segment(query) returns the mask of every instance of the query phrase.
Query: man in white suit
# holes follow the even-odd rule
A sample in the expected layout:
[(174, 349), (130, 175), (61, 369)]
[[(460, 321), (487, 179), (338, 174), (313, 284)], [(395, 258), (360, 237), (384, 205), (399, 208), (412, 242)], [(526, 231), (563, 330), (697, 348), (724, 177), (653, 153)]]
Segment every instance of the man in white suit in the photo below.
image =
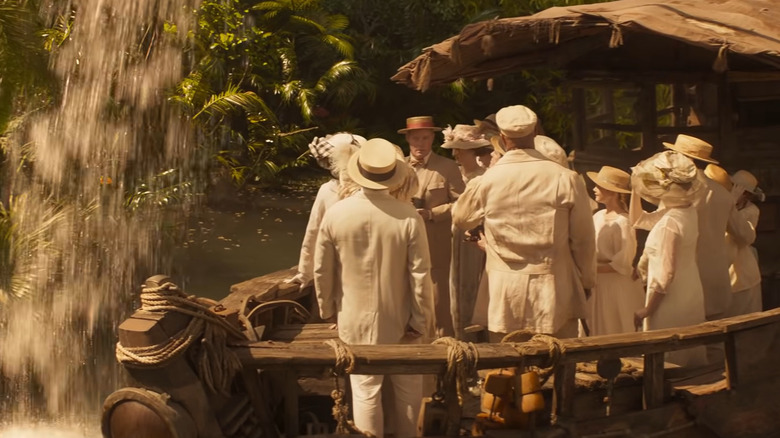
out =
[(519, 105), (501, 109), (496, 116), (501, 138), (507, 150), (506, 154), (484, 174), (478, 184), (470, 184), (454, 205), (452, 211), (453, 223), (463, 229), (470, 229), (484, 221), (486, 241), (486, 267), (489, 289), (488, 326), (492, 340), (499, 340), (502, 335), (515, 330), (524, 329), (561, 337), (577, 337), (579, 319), (585, 316), (585, 291), (594, 286), (596, 274), (595, 235), (588, 195), (582, 180), (576, 173), (551, 161), (534, 148), (536, 116), (529, 108)]
[[(383, 139), (372, 139), (364, 143), (359, 151), (351, 157), (347, 170), (349, 177), (363, 188), (360, 192), (333, 205), (323, 217), (316, 248), (314, 279), (322, 319), (328, 319), (336, 315), (339, 337), (347, 344), (383, 344), (416, 343), (424, 335), (431, 336), (434, 314), (429, 251), (425, 225), (412, 203), (399, 200), (390, 195), (389, 190), (400, 184), (408, 172), (401, 166), (408, 166), (396, 146)], [(383, 436), (382, 375), (351, 375), (354, 420), (357, 427), (378, 437)], [(416, 421), (422, 397), (422, 375), (389, 375), (393, 387), (394, 401), (394, 419), (396, 437), (416, 436)]]

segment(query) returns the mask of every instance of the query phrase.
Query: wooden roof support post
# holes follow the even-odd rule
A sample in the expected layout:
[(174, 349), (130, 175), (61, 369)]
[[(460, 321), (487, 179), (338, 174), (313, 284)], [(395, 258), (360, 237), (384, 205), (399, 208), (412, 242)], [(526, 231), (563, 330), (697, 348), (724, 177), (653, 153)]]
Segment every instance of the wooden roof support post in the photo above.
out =
[(719, 143), (715, 150), (719, 152), (719, 158), (721, 162), (727, 162), (733, 160), (739, 148), (734, 138), (733, 119), (733, 107), (731, 99), (731, 85), (726, 74), (720, 74), (716, 83), (718, 87), (718, 126), (720, 130), (719, 135)]
[(587, 134), (585, 128), (585, 92), (584, 88), (578, 87), (572, 87), (571, 90), (574, 110), (572, 127), (573, 133), (573, 150), (584, 150), (587, 143)]
[(638, 122), (642, 129), (642, 148), (654, 148), (658, 142), (656, 130), (657, 126), (657, 122), (656, 83), (649, 81), (643, 81), (640, 86), (639, 107), (641, 108), (640, 119)]

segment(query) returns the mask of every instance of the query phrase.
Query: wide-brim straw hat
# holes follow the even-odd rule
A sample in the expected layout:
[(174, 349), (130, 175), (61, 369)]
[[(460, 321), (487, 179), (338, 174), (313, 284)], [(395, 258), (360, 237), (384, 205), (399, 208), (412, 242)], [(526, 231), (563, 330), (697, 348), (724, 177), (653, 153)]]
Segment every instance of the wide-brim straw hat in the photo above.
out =
[(609, 166), (604, 166), (597, 172), (586, 172), (587, 176), (598, 186), (613, 192), (621, 193), (630, 194), (630, 175), (626, 172), (617, 168)]
[(704, 170), (704, 174), (709, 178), (718, 183), (729, 191), (732, 191), (733, 183), (731, 178), (726, 170), (719, 166), (714, 164), (708, 164)]
[(753, 174), (746, 170), (739, 170), (731, 176), (731, 179), (735, 185), (738, 185), (748, 192), (758, 197), (758, 200), (764, 201), (766, 196), (762, 189), (758, 185), (758, 180)]
[(632, 168), (631, 179), (631, 188), (644, 199), (654, 204), (664, 201), (667, 206), (689, 204), (697, 200), (701, 195), (706, 184), (692, 160), (686, 156), (672, 151), (665, 151), (656, 154), (647, 159), (640, 162)]
[(402, 166), (406, 166), (403, 155), (397, 152), (401, 149), (389, 141), (379, 138), (375, 138), (367, 141), (361, 146), (360, 150), (351, 156), (347, 168), (347, 173), (354, 182), (365, 188), (378, 190), (391, 189), (402, 183), (405, 176)]
[(490, 141), (485, 138), (476, 126), (458, 124), (453, 128), (449, 127), (443, 131), (445, 141), (442, 145), (442, 148), (449, 149), (477, 149), (483, 147), (490, 146)]
[(398, 130), (397, 132), (401, 134), (411, 131), (416, 130), (424, 130), (441, 131), (442, 128), (434, 126), (433, 120), (432, 116), (416, 116), (414, 117), (410, 117), (406, 119), (406, 127)]
[(718, 164), (719, 162), (711, 157), (713, 146), (701, 139), (683, 134), (679, 134), (674, 144), (666, 142), (662, 142), (666, 148), (673, 150), (689, 157), (690, 158), (714, 164)]
[(753, 193), (757, 191), (762, 192), (758, 185), (758, 180), (753, 174), (746, 170), (739, 170), (731, 177), (733, 182), (740, 185), (747, 191)]

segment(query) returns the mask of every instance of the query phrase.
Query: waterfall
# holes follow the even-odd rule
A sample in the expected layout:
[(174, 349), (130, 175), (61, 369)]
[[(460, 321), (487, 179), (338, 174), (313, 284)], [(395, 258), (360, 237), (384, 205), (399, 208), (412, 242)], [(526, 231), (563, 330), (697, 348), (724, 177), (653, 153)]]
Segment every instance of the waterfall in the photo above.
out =
[(25, 433), (22, 429), (33, 423), (68, 424), (83, 431), (74, 436), (99, 436), (99, 418), (104, 397), (124, 384), (114, 357), (117, 325), (131, 313), (142, 282), (148, 275), (171, 272), (171, 261), (165, 250), (181, 227), (177, 226), (193, 201), (180, 198), (185, 183), (196, 180), (189, 169), (198, 168), (197, 147), (188, 119), (165, 99), (183, 74), (183, 49), (187, 32), (193, 25), (198, 0), (73, 0), (46, 4), (41, 13), (48, 17), (75, 15), (71, 36), (52, 54), (51, 69), (61, 83), (55, 105), (32, 115), (9, 140), (5, 179), (10, 197), (6, 201), (16, 228), (14, 241), (12, 277), (4, 283), (26, 292), (28, 297), (10, 299), (0, 305), (0, 437), (49, 436), (54, 429), (67, 436), (61, 427)]

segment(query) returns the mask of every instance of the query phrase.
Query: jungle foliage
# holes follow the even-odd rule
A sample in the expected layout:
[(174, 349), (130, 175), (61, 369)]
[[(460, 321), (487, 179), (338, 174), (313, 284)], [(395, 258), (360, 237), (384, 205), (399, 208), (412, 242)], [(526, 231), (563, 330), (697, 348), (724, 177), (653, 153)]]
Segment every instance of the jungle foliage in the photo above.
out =
[(489, 91), (486, 82), (462, 81), (420, 93), (389, 81), (399, 67), (417, 56), (423, 48), (455, 34), (468, 23), (499, 17), (526, 15), (551, 7), (597, 2), (584, 0), (400, 0), (389, 2), (385, 0), (273, 0), (267, 1), (205, 0), (198, 14), (198, 31), (188, 36), (188, 50), (194, 68), (178, 87), (173, 99), (183, 105), (201, 130), (205, 144), (212, 146), (214, 159), (237, 184), (281, 182), (299, 174), (290, 170), (309, 164), (305, 146), (312, 137), (345, 130), (370, 137), (379, 135), (403, 145), (403, 140), (396, 132), (410, 115), (432, 114), (440, 125), (466, 123), (485, 116), (508, 104), (525, 103), (539, 112), (547, 131), (565, 143), (569, 131), (568, 96), (560, 87), (561, 73), (550, 71), (529, 72), (497, 78)]

